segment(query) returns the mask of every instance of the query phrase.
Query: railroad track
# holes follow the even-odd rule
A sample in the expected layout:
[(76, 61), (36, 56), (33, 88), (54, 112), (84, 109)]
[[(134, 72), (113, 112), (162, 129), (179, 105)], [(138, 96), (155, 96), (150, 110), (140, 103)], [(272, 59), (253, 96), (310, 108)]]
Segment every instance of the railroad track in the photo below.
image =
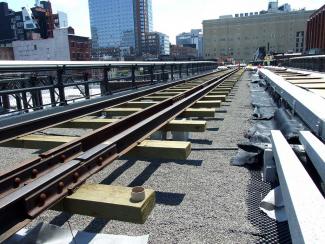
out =
[[(0, 175), (0, 219), (3, 220), (0, 229), (0, 241), (5, 240), (46, 210), (73, 192), (76, 188), (84, 183), (88, 178), (131, 150), (152, 134), (171, 123), (176, 117), (204, 117), (215, 113), (215, 107), (219, 106), (225, 95), (220, 95), (220, 91), (230, 91), (231, 87), (239, 78), (242, 72), (237, 69), (204, 76), (184, 83), (176, 83), (172, 86), (163, 86), (156, 90), (151, 90), (144, 93), (122, 99), (118, 98), (113, 107), (109, 106), (105, 102), (97, 107), (93, 106), (77, 109), (71, 114), (52, 115), (52, 123), (50, 118), (45, 118), (42, 124), (19, 130), (11, 137), (12, 128), (8, 128), (6, 136), (2, 137), (2, 141), (9, 146), (32, 133), (41, 129), (58, 126), (72, 129), (77, 123), (79, 128), (82, 123), (82, 128), (89, 128), (89, 124), (93, 124), (97, 121), (94, 131), (88, 134), (74, 139), (54, 148), (51, 148), (32, 159), (24, 162), (17, 167)], [(32, 124), (33, 121), (24, 123), (18, 128), (23, 128), (26, 123)], [(109, 119), (101, 119), (103, 114)]]

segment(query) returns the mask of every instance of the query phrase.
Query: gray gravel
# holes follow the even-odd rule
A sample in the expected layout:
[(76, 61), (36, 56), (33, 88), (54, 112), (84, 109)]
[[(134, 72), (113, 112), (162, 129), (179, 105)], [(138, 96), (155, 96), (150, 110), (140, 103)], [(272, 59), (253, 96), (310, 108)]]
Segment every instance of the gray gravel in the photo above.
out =
[[(237, 143), (243, 140), (243, 135), (250, 126), (250, 119), (251, 112), (247, 74), (245, 74), (243, 80), (239, 82), (229, 98), (219, 110), (214, 119), (208, 121), (208, 130), (204, 133), (192, 133), (191, 138), (193, 150), (188, 160), (172, 162), (155, 160), (151, 161), (118, 160), (89, 180), (91, 182), (129, 186), (140, 185), (157, 190), (157, 204), (146, 223), (142, 225), (99, 219), (76, 215), (72, 216), (54, 211), (48, 211), (41, 215), (33, 224), (43, 221), (68, 228), (68, 221), (73, 229), (112, 234), (137, 235), (149, 234), (150, 243), (251, 243), (256, 242), (259, 231), (247, 220), (248, 208), (246, 202), (248, 197), (247, 188), (250, 178), (249, 170), (245, 168), (230, 166), (230, 160), (236, 153)], [(12, 149), (0, 148), (0, 155), (11, 155), (11, 160), (5, 162), (1, 159), (1, 166), (6, 167), (16, 160), (26, 157), (30, 150), (20, 150), (14, 155)]]

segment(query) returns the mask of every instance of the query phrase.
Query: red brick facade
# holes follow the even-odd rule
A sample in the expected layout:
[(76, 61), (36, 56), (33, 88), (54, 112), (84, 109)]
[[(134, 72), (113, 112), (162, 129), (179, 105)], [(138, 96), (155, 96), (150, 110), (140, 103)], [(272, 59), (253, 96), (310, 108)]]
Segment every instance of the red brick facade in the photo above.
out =
[(325, 5), (324, 5), (312, 15), (310, 17), (307, 23), (307, 35), (306, 46), (307, 50), (314, 49), (325, 49)]

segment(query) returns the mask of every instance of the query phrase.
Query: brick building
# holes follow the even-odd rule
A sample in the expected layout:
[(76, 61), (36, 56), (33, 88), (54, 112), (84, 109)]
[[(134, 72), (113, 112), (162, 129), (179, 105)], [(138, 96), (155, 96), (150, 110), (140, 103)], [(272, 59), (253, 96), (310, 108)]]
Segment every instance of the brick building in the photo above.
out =
[(91, 59), (91, 46), (90, 39), (87, 37), (79, 36), (74, 34), (74, 29), (70, 27), (68, 29), (68, 36), (70, 55), (70, 60), (73, 61), (90, 61)]
[(310, 51), (314, 50), (314, 52), (319, 53), (325, 53), (325, 5), (319, 9), (312, 14), (308, 20), (307, 25), (307, 26), (306, 49)]

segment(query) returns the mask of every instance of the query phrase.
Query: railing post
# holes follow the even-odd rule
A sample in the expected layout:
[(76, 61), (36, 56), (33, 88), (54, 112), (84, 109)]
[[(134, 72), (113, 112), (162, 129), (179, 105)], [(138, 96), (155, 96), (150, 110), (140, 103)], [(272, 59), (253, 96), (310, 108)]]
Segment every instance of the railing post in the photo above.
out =
[(182, 76), (182, 64), (179, 64), (179, 77), (181, 80)]
[(85, 93), (85, 97), (86, 99), (90, 99), (89, 83), (87, 83), (88, 79), (88, 75), (89, 75), (86, 71), (83, 75), (83, 79), (85, 83), (86, 82), (84, 86)]
[(174, 80), (174, 66), (175, 65), (171, 64), (171, 80)]
[(65, 92), (63, 80), (63, 75), (65, 71), (64, 66), (57, 69), (57, 85), (59, 93), (60, 106), (63, 106), (67, 104), (67, 102), (65, 98)]
[[(38, 90), (33, 90), (35, 91), (31, 91), (32, 100), (33, 106), (34, 107), (33, 110), (40, 110), (42, 105), (40, 95), (41, 97), (40, 91)], [(30, 77), (30, 82), (31, 88), (33, 88), (37, 87), (36, 80), (37, 82), (37, 77), (33, 75), (33, 76)]]
[(104, 96), (108, 94), (108, 93), (111, 94), (111, 92), (108, 85), (108, 73), (110, 70), (110, 66), (105, 66), (103, 70), (103, 81), (102, 79), (100, 87), (101, 89), (101, 95)]
[(19, 110), (22, 110), (22, 105), (20, 97), (20, 94), (16, 93), (18, 94), (15, 94), (16, 103), (17, 109), (17, 110), (21, 111)]
[(161, 68), (162, 70), (162, 80), (164, 83), (165, 79), (165, 65), (163, 64)]
[(154, 65), (151, 65), (149, 69), (150, 75), (150, 79), (152, 85), (154, 82)]
[(186, 75), (188, 78), (189, 74), (189, 65), (187, 63), (186, 68)]
[(135, 75), (136, 65), (132, 65), (131, 68), (131, 76), (132, 88), (134, 88), (135, 90), (136, 86), (135, 79)]
[[(28, 113), (29, 111), (29, 104), (27, 99), (27, 95), (25, 91), (23, 92), (22, 93), (22, 98), (24, 110), (24, 112)], [(25, 82), (22, 82), (22, 88), (25, 88), (26, 87)]]
[(2, 100), (3, 108), (7, 110), (10, 110), (10, 100), (8, 95), (2, 95)]
[(56, 106), (55, 91), (55, 87), (53, 78), (50, 74), (49, 78), (49, 82), (51, 86), (51, 88), (49, 89), (51, 104), (52, 107), (55, 107)]

